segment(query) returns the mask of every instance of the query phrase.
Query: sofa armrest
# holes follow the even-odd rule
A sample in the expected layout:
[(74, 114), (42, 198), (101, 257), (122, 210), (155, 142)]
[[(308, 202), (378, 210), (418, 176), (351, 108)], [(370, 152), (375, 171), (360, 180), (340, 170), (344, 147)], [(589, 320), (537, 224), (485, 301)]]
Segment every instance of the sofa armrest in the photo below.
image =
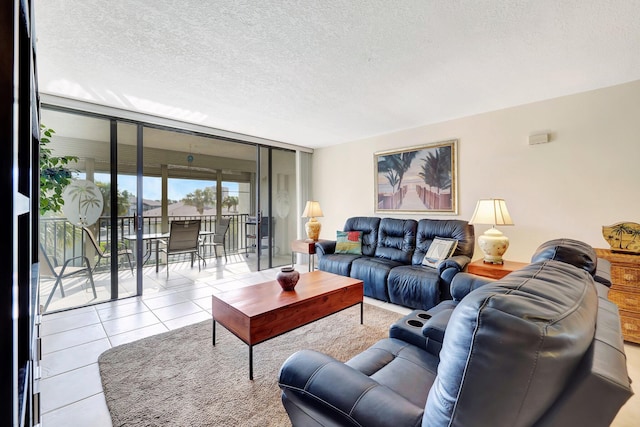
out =
[(594, 277), (595, 281), (604, 285), (610, 288), (612, 284), (611, 279), (611, 262), (603, 258), (598, 258), (597, 261), (596, 269)]
[(439, 264), (437, 268), (440, 281), (440, 300), (448, 300), (452, 298), (450, 291), (451, 282), (456, 275), (462, 271), (471, 260), (469, 257), (462, 255), (457, 255), (444, 260)]
[(315, 250), (316, 254), (319, 258), (327, 254), (331, 254), (335, 253), (336, 241), (324, 240), (323, 241), (319, 241), (315, 243)]
[(472, 291), (486, 284), (497, 281), (494, 279), (488, 278), (468, 273), (462, 273), (456, 274), (451, 283), (450, 293), (455, 301), (459, 301)]
[(439, 263), (437, 267), (439, 275), (442, 276), (444, 271), (450, 268), (454, 268), (459, 271), (463, 271), (466, 266), (472, 260), (467, 256), (461, 255), (457, 255), (448, 258)]
[(438, 343), (442, 344), (447, 325), (455, 307), (450, 307), (450, 309), (439, 311), (431, 316), (425, 323), (422, 328), (422, 335), (427, 339), (436, 341)]
[(291, 419), (300, 421), (293, 425), (306, 424), (304, 420), (315, 420), (314, 425), (344, 425), (395, 426), (399, 425), (416, 426), (421, 425), (423, 410), (389, 388), (381, 385), (361, 372), (329, 356), (312, 350), (302, 350), (295, 353), (286, 360), (280, 369), (279, 386), (282, 391), (282, 399)]

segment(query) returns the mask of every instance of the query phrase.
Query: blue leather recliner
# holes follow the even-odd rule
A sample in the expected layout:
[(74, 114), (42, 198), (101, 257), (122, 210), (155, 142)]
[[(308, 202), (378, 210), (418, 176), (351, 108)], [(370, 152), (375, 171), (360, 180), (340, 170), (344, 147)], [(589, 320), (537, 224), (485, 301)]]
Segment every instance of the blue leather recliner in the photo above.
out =
[[(463, 426), (527, 427), (566, 426), (608, 426), (633, 392), (628, 375), (618, 308), (608, 298), (607, 263), (600, 263), (592, 247), (581, 242), (561, 238), (542, 245), (532, 258), (531, 264), (496, 281), (461, 272), (455, 276), (451, 285), (458, 301), (445, 301), (431, 310), (419, 311), (427, 320), (413, 332), (414, 338), (393, 334), (344, 363), (317, 351), (302, 350), (289, 357), (281, 367), (279, 379), (283, 403), (293, 426), (424, 426)], [(446, 319), (428, 316), (445, 312)], [(428, 345), (433, 340), (441, 340), (440, 346)]]

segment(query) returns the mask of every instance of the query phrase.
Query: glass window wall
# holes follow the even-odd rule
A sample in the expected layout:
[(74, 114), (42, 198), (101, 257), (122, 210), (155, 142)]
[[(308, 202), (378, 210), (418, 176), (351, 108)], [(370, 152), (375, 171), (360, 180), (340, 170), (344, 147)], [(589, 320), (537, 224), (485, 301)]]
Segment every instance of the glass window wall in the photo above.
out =
[[(168, 279), (181, 274), (192, 279), (195, 271), (188, 257), (168, 256), (158, 250), (167, 238), (171, 221), (183, 219), (200, 219), (201, 256), (206, 265), (199, 274), (210, 274), (229, 263), (253, 271), (291, 263), (289, 242), (295, 238), (297, 221), (296, 200), (295, 152), (184, 131), (54, 109), (42, 108), (42, 123), (56, 131), (48, 143), (54, 157), (68, 157), (69, 182), (59, 188), (64, 208), (57, 212), (48, 209), (40, 216), (41, 249), (51, 254), (53, 270), (67, 262), (80, 273), (60, 280), (54, 275), (41, 277), (41, 301), (50, 300), (46, 311), (50, 312), (142, 294), (146, 287), (168, 286)], [(220, 231), (222, 220), (229, 220), (223, 247), (206, 244)], [(268, 223), (256, 224), (256, 218), (268, 218)]]

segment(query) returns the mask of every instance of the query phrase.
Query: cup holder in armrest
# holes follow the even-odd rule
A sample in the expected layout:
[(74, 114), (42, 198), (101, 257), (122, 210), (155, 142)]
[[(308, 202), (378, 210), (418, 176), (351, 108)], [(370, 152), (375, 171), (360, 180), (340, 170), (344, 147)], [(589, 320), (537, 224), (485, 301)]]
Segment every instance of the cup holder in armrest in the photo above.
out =
[(408, 319), (406, 323), (411, 326), (421, 328), (424, 324), (424, 323), (418, 320), (414, 319)]
[(418, 313), (417, 316), (418, 317), (422, 319), (427, 320), (431, 318), (432, 316), (430, 314), (426, 313)]
[(423, 335), (422, 330), (424, 327), (426, 320), (419, 319), (418, 314), (425, 311), (419, 310), (414, 310), (391, 325), (389, 332), (389, 338), (399, 339), (423, 349), (425, 349), (427, 345), (427, 338)]

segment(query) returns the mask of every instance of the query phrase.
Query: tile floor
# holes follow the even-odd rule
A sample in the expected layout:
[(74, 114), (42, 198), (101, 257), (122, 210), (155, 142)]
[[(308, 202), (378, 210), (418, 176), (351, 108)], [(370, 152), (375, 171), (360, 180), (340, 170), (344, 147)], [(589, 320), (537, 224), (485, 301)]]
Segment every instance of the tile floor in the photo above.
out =
[[(112, 427), (111, 421), (102, 390), (97, 361), (99, 355), (109, 348), (211, 318), (211, 295), (217, 292), (274, 279), (278, 269), (254, 272), (243, 262), (232, 262), (225, 265), (208, 267), (199, 274), (197, 268), (188, 268), (172, 271), (168, 281), (163, 271), (150, 273), (145, 276), (145, 295), (51, 314), (44, 315), (41, 330), (43, 355), (41, 363), (42, 377), (40, 382), (42, 427)], [(640, 417), (640, 397), (634, 396), (622, 409), (612, 425), (616, 427), (638, 426), (637, 421)], [(627, 344), (626, 349), (630, 376), (640, 385), (640, 345)], [(367, 298), (368, 302), (405, 314), (411, 310)], [(306, 271), (307, 265), (297, 265), (299, 271)]]

